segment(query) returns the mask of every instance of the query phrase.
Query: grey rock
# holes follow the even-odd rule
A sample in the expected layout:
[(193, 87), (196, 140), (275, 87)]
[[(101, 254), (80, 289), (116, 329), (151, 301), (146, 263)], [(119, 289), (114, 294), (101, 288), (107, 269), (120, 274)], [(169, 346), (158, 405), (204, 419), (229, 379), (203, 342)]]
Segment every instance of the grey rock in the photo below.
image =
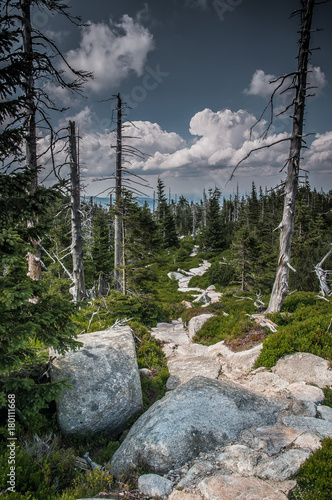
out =
[(308, 401), (296, 400), (292, 403), (289, 413), (290, 415), (305, 416), (316, 417), (316, 405), (312, 402)]
[(284, 391), (289, 384), (286, 380), (283, 379), (279, 376), (269, 371), (261, 371), (254, 374), (250, 374), (247, 381), (245, 381), (245, 385), (250, 389), (259, 392), (264, 393), (270, 396), (276, 396)]
[(205, 291), (200, 295), (192, 302), (197, 303), (209, 304), (211, 301), (209, 294)]
[(217, 379), (220, 372), (221, 367), (219, 362), (212, 358), (204, 356), (188, 356), (186, 357), (178, 357), (174, 359), (170, 359), (168, 362), (168, 367), (170, 375), (166, 385), (168, 390), (172, 390), (179, 385), (188, 381), (198, 375), (201, 376), (213, 379)]
[(64, 434), (71, 433), (81, 433), (107, 431), (111, 433), (119, 433), (125, 426), (128, 421), (142, 406), (142, 395), (134, 342), (131, 329), (127, 326), (78, 336), (78, 340), (84, 344), (82, 348), (76, 351), (57, 356), (53, 363), (51, 375), (53, 381), (69, 378), (73, 390), (64, 389), (57, 404), (58, 422), (61, 430)]
[(283, 416), (281, 419), (284, 425), (289, 426), (293, 426), (304, 430), (311, 431), (316, 433), (322, 437), (332, 437), (332, 423), (326, 420), (310, 417), (287, 416)]
[(176, 272), (170, 272), (166, 275), (171, 279), (179, 280), (185, 277), (184, 276), (182, 273)]
[(319, 415), (321, 418), (330, 422), (332, 422), (332, 408), (328, 406), (323, 405), (319, 405), (318, 407), (317, 405), (317, 411)]
[(291, 394), (295, 398), (299, 400), (306, 401), (310, 401), (316, 403), (323, 401), (324, 397), (325, 397), (323, 392), (320, 388), (312, 386), (313, 385), (308, 385), (304, 382), (296, 382), (288, 385), (287, 389)]
[(140, 376), (145, 378), (149, 378), (153, 376), (153, 371), (147, 368), (143, 368), (139, 369)]
[(313, 452), (320, 448), (321, 446), (321, 442), (322, 440), (316, 433), (308, 431), (309, 432), (304, 432), (294, 441), (294, 445), (297, 447)]
[(288, 492), (296, 485), (295, 481), (288, 481), (283, 483), (275, 484), (264, 481), (255, 477), (246, 477), (231, 475), (222, 475), (220, 474), (207, 478), (200, 482), (198, 486), (205, 500), (235, 500), (239, 499), (244, 500), (286, 500)]
[(302, 430), (291, 427), (279, 426), (263, 426), (258, 428), (248, 429), (242, 432), (240, 442), (249, 447), (257, 451), (261, 451), (270, 455), (278, 454), (282, 449), (290, 445), (302, 434)]
[(206, 290), (207, 291), (212, 291), (216, 290), (216, 287), (214, 285), (210, 285)]
[(210, 318), (214, 316), (214, 314), (201, 314), (201, 315), (191, 318), (189, 322), (188, 323), (188, 334), (191, 340), (193, 338), (198, 331), (202, 328), (203, 324), (207, 322)]
[(272, 370), (290, 383), (299, 382), (305, 382), (309, 384), (314, 384), (321, 388), (328, 386), (332, 386), (332, 371), (329, 366), (329, 362), (322, 358), (312, 354), (306, 353), (297, 353), (292, 355), (288, 355), (279, 360), (276, 365)]
[(262, 455), (258, 452), (244, 445), (236, 444), (226, 447), (222, 453), (217, 456), (217, 460), (222, 468), (226, 468), (228, 472), (236, 473), (247, 476), (252, 475), (255, 468), (258, 462)]
[(168, 500), (202, 500), (202, 496), (197, 494), (189, 493), (182, 491), (177, 490), (173, 490), (173, 491), (169, 497), (168, 496)]
[(181, 480), (176, 486), (179, 489), (189, 488), (194, 485), (201, 480), (200, 476), (205, 474), (214, 470), (214, 467), (211, 462), (207, 461), (202, 462), (198, 462), (193, 465), (185, 476)]
[(186, 332), (182, 326), (175, 325), (163, 323), (159, 323), (156, 328), (152, 328), (151, 333), (156, 339), (168, 344), (172, 343), (178, 345), (189, 344), (189, 338)]
[(246, 428), (261, 425), (275, 424), (280, 409), (286, 406), (279, 401), (272, 400), (242, 388), (229, 381), (219, 381), (201, 377), (196, 377), (167, 394), (162, 400), (157, 402), (144, 414), (134, 424), (123, 443), (114, 455), (111, 464), (112, 471), (116, 476), (141, 462), (147, 464), (156, 472), (165, 473), (172, 469), (180, 467), (193, 458), (198, 456), (200, 452), (206, 452), (213, 449), (219, 445), (224, 445), (233, 440)]
[(163, 498), (163, 499), (167, 498), (171, 491), (173, 487), (173, 482), (163, 477), (156, 474), (146, 474), (139, 477), (138, 482), (138, 487), (141, 493), (146, 496), (150, 498)]
[(302, 449), (290, 449), (278, 456), (265, 461), (258, 466), (254, 474), (262, 479), (277, 481), (283, 481), (292, 478), (298, 471), (300, 467), (310, 455), (310, 452)]

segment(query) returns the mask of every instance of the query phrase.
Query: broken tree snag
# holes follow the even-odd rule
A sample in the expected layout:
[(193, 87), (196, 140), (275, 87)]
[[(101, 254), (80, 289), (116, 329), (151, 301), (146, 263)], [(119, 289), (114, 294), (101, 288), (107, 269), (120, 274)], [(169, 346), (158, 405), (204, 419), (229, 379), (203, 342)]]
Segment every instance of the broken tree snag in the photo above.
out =
[(303, 127), (307, 81), (309, 48), (312, 17), (315, 0), (307, 0), (303, 5), (301, 12), (301, 35), (299, 43), (298, 64), (298, 70), (294, 80), (295, 92), (294, 107), (292, 125), (292, 132), (290, 142), (290, 149), (287, 164), (287, 175), (284, 186), (284, 205), (283, 216), (280, 228), (280, 237), (278, 267), (268, 308), (266, 312), (279, 312), (288, 293), (291, 245), (292, 237), (294, 229), (295, 201), (297, 192), (300, 163), (300, 156), (303, 138)]
[(330, 250), (318, 264), (316, 264), (315, 268), (315, 272), (318, 278), (320, 284), (322, 297), (329, 296), (332, 294), (332, 291), (329, 286), (327, 282), (327, 275), (331, 274), (332, 272), (327, 270), (323, 270), (322, 266), (325, 261), (332, 253), (332, 247)]

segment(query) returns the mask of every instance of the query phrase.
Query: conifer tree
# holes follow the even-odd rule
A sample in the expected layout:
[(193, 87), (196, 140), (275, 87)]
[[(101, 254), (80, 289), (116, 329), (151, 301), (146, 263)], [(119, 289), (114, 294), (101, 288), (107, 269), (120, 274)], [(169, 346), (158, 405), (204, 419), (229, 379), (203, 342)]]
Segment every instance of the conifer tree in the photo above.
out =
[(202, 229), (200, 237), (201, 246), (208, 250), (215, 250), (224, 248), (225, 244), (224, 231), (224, 224), (222, 221), (219, 201), (220, 199), (221, 193), (219, 189), (215, 187), (215, 191), (210, 191), (210, 196), (207, 201), (206, 216), (206, 226)]
[[(60, 393), (64, 385), (63, 383), (49, 384), (47, 379), (41, 376), (45, 371), (48, 354), (47, 349), (51, 347), (62, 353), (78, 346), (75, 338), (78, 332), (71, 319), (74, 309), (70, 301), (55, 293), (51, 293), (44, 282), (31, 280), (26, 273), (26, 254), (31, 248), (31, 241), (39, 238), (47, 231), (46, 220), (40, 219), (40, 214), (45, 212), (45, 207), (55, 202), (57, 192), (40, 186), (32, 193), (26, 193), (26, 186), (31, 182), (32, 172), (27, 170), (9, 175), (0, 174), (0, 315), (1, 319), (0, 334), (0, 408), (7, 405), (6, 393), (15, 393), (17, 409), (22, 412), (28, 420), (39, 418), (39, 410), (43, 408)], [(27, 228), (26, 221), (27, 216), (33, 220), (34, 224)]]
[(157, 222), (159, 227), (159, 231), (163, 244), (163, 248), (169, 248), (178, 245), (178, 238), (176, 230), (175, 221), (170, 207), (167, 201), (165, 193), (165, 186), (162, 180), (158, 177), (157, 188), (157, 193), (158, 205), (156, 213), (157, 215)]

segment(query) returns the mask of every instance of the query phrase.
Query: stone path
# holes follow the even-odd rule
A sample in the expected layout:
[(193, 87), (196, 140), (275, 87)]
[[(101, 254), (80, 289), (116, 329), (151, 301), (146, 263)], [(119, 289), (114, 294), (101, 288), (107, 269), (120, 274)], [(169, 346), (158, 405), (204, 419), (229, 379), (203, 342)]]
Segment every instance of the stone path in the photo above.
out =
[[(287, 499), (289, 491), (297, 485), (292, 479), (300, 466), (312, 452), (319, 448), (323, 437), (332, 436), (332, 409), (320, 404), (324, 398), (322, 388), (328, 385), (332, 386), (332, 373), (326, 361), (310, 354), (300, 353), (284, 358), (270, 371), (263, 368), (251, 371), (263, 345), (257, 346), (247, 351), (233, 352), (222, 342), (209, 346), (192, 343), (192, 338), (205, 321), (210, 318), (212, 314), (203, 314), (198, 317), (192, 318), (187, 326), (180, 320), (169, 323), (160, 323), (152, 330), (152, 334), (163, 343), (163, 350), (167, 359), (170, 376), (167, 383), (167, 389), (172, 390), (180, 384), (198, 375), (213, 379), (230, 379), (240, 385), (269, 397), (281, 399), (288, 402), (288, 410), (280, 415), (277, 425), (250, 429), (243, 432), (238, 442), (199, 457), (175, 471), (171, 471), (165, 476), (172, 484), (173, 492), (168, 496), (168, 500), (215, 500), (219, 499), (268, 500)], [(207, 305), (211, 302), (218, 301), (222, 294), (215, 291), (214, 287), (206, 290), (188, 288), (188, 284), (192, 276), (201, 275), (208, 269), (209, 263), (205, 260), (201, 267), (169, 274), (170, 278), (178, 279), (180, 291), (186, 292), (191, 291), (195, 293), (195, 300)]]

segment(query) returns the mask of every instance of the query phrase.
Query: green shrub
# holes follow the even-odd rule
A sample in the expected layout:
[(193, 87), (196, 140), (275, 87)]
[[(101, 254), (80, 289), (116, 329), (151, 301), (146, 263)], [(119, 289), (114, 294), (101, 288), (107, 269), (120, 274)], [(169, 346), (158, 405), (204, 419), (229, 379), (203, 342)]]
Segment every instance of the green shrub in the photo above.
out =
[(301, 497), (307, 500), (330, 500), (332, 497), (332, 438), (325, 438), (322, 443), (322, 447), (309, 457), (300, 468), (297, 477), (297, 481), (298, 487), (291, 496), (292, 500), (300, 500)]
[(332, 389), (328, 386), (323, 389), (325, 397), (323, 404), (332, 408)]
[(161, 306), (155, 299), (150, 296), (141, 295), (133, 297), (114, 291), (112, 291), (109, 296), (95, 299), (88, 303), (83, 303), (80, 311), (75, 319), (81, 330), (91, 332), (105, 329), (113, 325), (117, 319), (130, 318), (148, 325), (153, 325), (158, 321), (165, 319), (166, 314)]
[[(241, 336), (253, 327), (253, 323), (246, 315), (256, 312), (254, 302), (247, 294), (243, 293), (240, 297), (249, 297), (246, 299), (240, 299), (236, 296), (232, 295), (227, 296), (226, 294), (222, 296), (222, 303), (213, 304), (204, 310), (204, 312), (212, 312), (217, 315), (208, 320), (196, 334), (193, 341), (209, 345), (214, 344), (222, 340), (235, 338)], [(202, 309), (189, 309), (182, 317), (188, 320), (199, 312), (202, 313)]]
[(255, 368), (262, 366), (269, 368), (275, 365), (280, 358), (288, 354), (292, 354), (296, 352), (307, 352), (329, 360), (332, 359), (332, 334), (328, 331), (331, 320), (332, 308), (331, 302), (321, 301), (315, 298), (315, 302), (312, 304), (314, 294), (301, 292), (298, 294), (294, 294), (289, 297), (290, 301), (286, 304), (286, 310), (290, 309), (293, 311), (291, 315), (272, 315), (272, 319), (276, 321), (279, 326), (278, 331), (270, 335), (263, 343), (263, 348), (255, 364)]
[(153, 377), (141, 377), (141, 383), (143, 398), (143, 409), (141, 413), (145, 412), (153, 403), (164, 396), (166, 392), (166, 383), (169, 375), (166, 358), (161, 348), (161, 343), (151, 335), (147, 328), (136, 322), (132, 322), (130, 325), (133, 330), (135, 340), (137, 360), (139, 368), (147, 368), (153, 371)]

